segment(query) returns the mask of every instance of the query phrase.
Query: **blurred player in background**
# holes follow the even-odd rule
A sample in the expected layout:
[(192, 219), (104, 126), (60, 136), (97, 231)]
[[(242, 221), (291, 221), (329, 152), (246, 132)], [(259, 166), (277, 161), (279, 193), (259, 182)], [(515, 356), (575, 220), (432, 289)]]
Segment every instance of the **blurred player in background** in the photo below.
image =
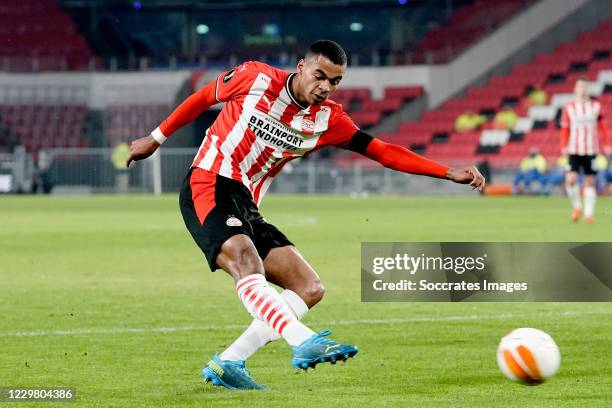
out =
[(578, 172), (584, 173), (584, 221), (592, 224), (597, 193), (595, 186), (595, 171), (593, 167), (593, 161), (600, 150), (600, 142), (608, 154), (610, 153), (608, 130), (603, 118), (603, 109), (599, 101), (589, 99), (587, 94), (589, 83), (583, 79), (579, 79), (574, 86), (575, 99), (563, 108), (561, 124), (561, 155), (568, 155), (570, 168), (566, 175), (565, 184), (567, 194), (571, 202), (573, 209), (571, 217), (574, 222), (580, 219), (583, 209), (578, 182)]
[[(334, 41), (322, 40), (312, 44), (304, 58), (299, 61), (296, 73), (290, 73), (259, 62), (246, 62), (226, 72), (187, 99), (150, 135), (133, 141), (129, 161), (147, 158), (174, 132), (217, 103), (227, 103), (206, 134), (184, 183), (180, 196), (180, 207), (188, 230), (205, 255), (212, 271), (221, 268), (233, 277), (238, 296), (254, 320), (244, 333), (220, 355), (214, 355), (202, 372), (205, 379), (216, 385), (237, 389), (257, 389), (264, 388), (252, 379), (244, 362), (266, 343), (282, 337), (293, 349), (292, 366), (304, 370), (319, 363), (345, 360), (357, 354), (357, 347), (328, 339), (329, 331), (315, 332), (300, 322), (308, 310), (321, 300), (324, 290), (318, 275), (286, 236), (259, 214), (258, 206), (271, 182), (287, 162), (327, 146), (332, 146), (357, 152), (395, 170), (445, 179), (482, 189), (485, 180), (473, 166), (453, 169), (422, 157), (401, 146), (385, 143), (359, 130), (340, 105), (328, 99), (338, 86), (346, 70), (346, 53)], [(280, 294), (268, 283), (273, 283), (284, 289)]]

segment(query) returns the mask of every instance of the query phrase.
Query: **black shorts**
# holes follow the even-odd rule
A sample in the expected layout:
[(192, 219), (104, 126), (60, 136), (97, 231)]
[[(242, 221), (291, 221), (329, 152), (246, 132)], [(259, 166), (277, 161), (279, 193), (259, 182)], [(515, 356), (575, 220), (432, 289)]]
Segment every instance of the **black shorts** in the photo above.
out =
[(244, 234), (250, 237), (254, 244), (261, 259), (264, 259), (272, 248), (294, 245), (285, 235), (272, 225), (266, 222), (260, 214), (248, 188), (238, 181), (215, 174), (199, 168), (191, 168), (183, 182), (179, 198), (181, 212), (186, 226), (196, 243), (204, 253), (212, 272), (219, 268), (215, 261), (221, 250), (222, 244), (228, 239), (237, 234)]
[(596, 172), (593, 168), (592, 164), (595, 157), (594, 155), (574, 155), (570, 154), (568, 158), (571, 171), (579, 173), (582, 171), (585, 175), (595, 175)]

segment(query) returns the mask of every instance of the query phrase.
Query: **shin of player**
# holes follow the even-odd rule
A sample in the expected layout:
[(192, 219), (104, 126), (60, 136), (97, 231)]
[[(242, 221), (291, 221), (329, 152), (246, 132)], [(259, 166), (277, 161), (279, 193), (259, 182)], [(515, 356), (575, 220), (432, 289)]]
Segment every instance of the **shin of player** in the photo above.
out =
[(566, 174), (565, 187), (566, 193), (570, 201), (573, 210), (572, 214), (572, 218), (574, 221), (578, 220), (581, 214), (582, 210), (582, 201), (580, 195), (580, 191), (579, 186), (577, 180), (577, 173), (571, 171)]
[[(264, 259), (264, 267), (267, 280), (284, 289), (280, 294), (292, 313), (300, 320), (305, 316), (307, 311), (323, 299), (325, 290), (318, 275), (314, 269), (294, 246), (290, 245), (272, 249)], [(223, 360), (230, 360), (237, 361), (246, 360), (258, 350), (269, 342), (280, 339), (279, 335), (265, 322), (255, 318), (247, 329), (219, 356)]]
[[(276, 331), (265, 322), (255, 317), (249, 327), (224, 351), (220, 355), (220, 360), (232, 360), (237, 361), (242, 360), (246, 360), (267, 343), (280, 339), (281, 337)], [(286, 289), (279, 293), (287, 305), (291, 313), (299, 320), (305, 316), (309, 309), (305, 302), (293, 291)]]

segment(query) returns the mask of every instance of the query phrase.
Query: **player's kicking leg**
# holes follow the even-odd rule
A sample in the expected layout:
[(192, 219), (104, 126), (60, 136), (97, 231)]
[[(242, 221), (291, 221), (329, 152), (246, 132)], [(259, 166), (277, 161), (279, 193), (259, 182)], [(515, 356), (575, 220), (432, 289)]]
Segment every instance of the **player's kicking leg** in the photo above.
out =
[[(271, 249), (264, 261), (265, 274), (268, 281), (286, 289), (280, 294), (296, 317), (300, 320), (310, 308), (320, 301), (323, 296), (324, 289), (317, 274), (293, 245), (289, 245)], [(333, 345), (326, 337), (329, 333), (323, 332), (314, 337), (312, 344), (294, 350), (293, 367), (305, 369), (314, 366), (319, 363), (328, 361), (333, 363), (338, 360), (345, 360), (355, 355), (358, 350), (353, 346), (342, 347)], [(232, 345), (222, 353), (222, 358), (234, 359), (246, 359), (270, 341), (273, 341), (281, 337), (273, 329), (258, 319), (254, 319), (253, 323)], [(327, 350), (327, 355), (319, 356), (312, 351), (319, 348), (326, 348), (333, 346)]]
[[(267, 280), (285, 289), (280, 294), (298, 320), (302, 319), (309, 309), (321, 300), (324, 293), (324, 289), (317, 274), (292, 244), (281, 247), (271, 248), (264, 260), (264, 267)], [(227, 363), (230, 371), (237, 364), (241, 367), (245, 367), (245, 361), (261, 348), (270, 342), (282, 338), (264, 321), (254, 318), (249, 327), (226, 349), (219, 356), (215, 355), (203, 370), (203, 377), (214, 384), (228, 386), (221, 383), (223, 375), (231, 377), (235, 380), (228, 381), (238, 386), (232, 388), (251, 389), (257, 389), (261, 387), (245, 372), (226, 374), (221, 367)], [(275, 239), (271, 243), (285, 244), (284, 239)], [(222, 372), (224, 374), (219, 377), (218, 372)]]
[[(246, 308), (255, 318), (264, 321), (279, 336), (283, 337), (293, 349), (292, 366), (304, 369), (323, 362), (334, 362), (338, 360), (344, 360), (353, 356), (357, 353), (357, 347), (350, 345), (340, 344), (326, 337), (330, 332), (316, 333), (298, 321), (296, 316), (292, 314), (288, 305), (274, 288), (270, 286), (263, 274), (263, 264), (250, 238), (244, 235), (236, 235), (224, 243), (216, 262), (234, 278), (238, 294)], [(205, 370), (205, 376), (214, 370)]]
[[(325, 337), (328, 332), (316, 333), (298, 321), (300, 302), (296, 301), (291, 306), (291, 299), (301, 299), (299, 295), (293, 296), (288, 292), (283, 297), (267, 282), (263, 260), (274, 248), (292, 245), (290, 241), (274, 227), (266, 223), (260, 215), (248, 189), (239, 182), (196, 168), (190, 171), (184, 181), (180, 196), (180, 205), (185, 223), (195, 241), (205, 254), (212, 272), (220, 267), (233, 277), (237, 293), (248, 312), (255, 318), (265, 323), (277, 336), (282, 337), (294, 348), (294, 366), (304, 368), (303, 359), (310, 367), (322, 362), (347, 358), (358, 352), (355, 346), (341, 345)], [(205, 379), (230, 388), (261, 388), (250, 377), (243, 360), (227, 360), (217, 357), (212, 359), (203, 371)], [(282, 268), (282, 260), (277, 260), (279, 274), (288, 272), (290, 268)], [(310, 290), (295, 283), (295, 289), (304, 293)], [(274, 270), (274, 255), (269, 262)]]
[(323, 362), (334, 362), (338, 360), (345, 360), (357, 354), (357, 347), (350, 345), (340, 344), (328, 338), (329, 332), (316, 333), (301, 323), (291, 311), (287, 304), (274, 288), (270, 286), (264, 275), (264, 266), (251, 239), (244, 235), (236, 235), (224, 243), (215, 262), (234, 278), (237, 292), (245, 307), (254, 317), (265, 322), (293, 348), (292, 366), (304, 369)]
[[(284, 236), (279, 232), (280, 239), (267, 239), (268, 245), (284, 245), (280, 247), (270, 248), (268, 253), (267, 248), (259, 248), (258, 252), (261, 254), (267, 252), (264, 259), (265, 276), (268, 281), (284, 289), (280, 294), (287, 304), (291, 312), (301, 321), (309, 310), (323, 298), (324, 289), (317, 274), (293, 245), (287, 243)], [(255, 318), (247, 329), (226, 349), (218, 357), (223, 360), (246, 360), (268, 343), (282, 338), (265, 322)], [(267, 228), (269, 238), (271, 228)]]

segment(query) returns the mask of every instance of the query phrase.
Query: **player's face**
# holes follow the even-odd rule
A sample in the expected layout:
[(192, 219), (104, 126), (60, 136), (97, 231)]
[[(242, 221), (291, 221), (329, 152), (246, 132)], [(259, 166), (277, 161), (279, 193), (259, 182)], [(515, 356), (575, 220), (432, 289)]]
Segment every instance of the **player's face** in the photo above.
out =
[(582, 80), (578, 80), (575, 85), (574, 92), (577, 97), (581, 98), (585, 98), (587, 94), (587, 88), (588, 84), (586, 81)]
[(297, 68), (298, 68), (299, 78), (296, 84), (296, 90), (300, 98), (309, 105), (319, 105), (329, 98), (339, 85), (342, 78), (346, 70), (346, 65), (338, 65), (333, 63), (327, 58), (321, 55), (317, 55), (299, 61)]

